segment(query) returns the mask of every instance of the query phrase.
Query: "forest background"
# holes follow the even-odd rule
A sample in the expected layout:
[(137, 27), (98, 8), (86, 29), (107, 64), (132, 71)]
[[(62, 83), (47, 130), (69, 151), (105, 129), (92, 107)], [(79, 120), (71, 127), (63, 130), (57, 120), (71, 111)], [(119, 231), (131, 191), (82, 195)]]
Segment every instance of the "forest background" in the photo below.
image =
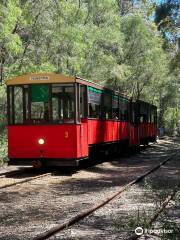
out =
[(93, 0), (0, 0), (0, 6), (0, 127), (0, 164), (4, 162), (7, 158), (6, 107), (6, 93), (5, 80), (9, 78), (27, 73), (38, 72), (50, 72), (63, 73), (69, 75), (77, 75), (108, 86), (119, 91), (135, 99), (145, 100), (158, 106), (158, 127), (163, 127), (167, 134), (180, 134), (180, 40), (180, 4), (178, 0)]

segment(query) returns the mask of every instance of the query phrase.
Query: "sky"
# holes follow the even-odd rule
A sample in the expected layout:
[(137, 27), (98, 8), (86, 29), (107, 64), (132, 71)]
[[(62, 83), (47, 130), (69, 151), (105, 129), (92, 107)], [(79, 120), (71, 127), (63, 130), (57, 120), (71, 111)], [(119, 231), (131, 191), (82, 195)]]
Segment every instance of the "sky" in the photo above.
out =
[(165, 0), (156, 0), (156, 4), (157, 2), (158, 4), (164, 1)]

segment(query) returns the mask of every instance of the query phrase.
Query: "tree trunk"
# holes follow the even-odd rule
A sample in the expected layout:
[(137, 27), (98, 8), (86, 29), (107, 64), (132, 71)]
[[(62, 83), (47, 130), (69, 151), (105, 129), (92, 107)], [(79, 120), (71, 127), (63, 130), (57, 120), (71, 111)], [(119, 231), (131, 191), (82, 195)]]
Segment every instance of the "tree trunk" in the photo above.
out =
[(129, 11), (131, 8), (132, 10), (134, 0), (128, 0), (130, 1), (126, 0), (117, 0), (117, 2), (119, 9), (120, 16), (122, 16), (126, 15)]
[(160, 93), (159, 105), (159, 109), (158, 122), (158, 127), (164, 127), (164, 118), (163, 120), (164, 116), (164, 113), (165, 111), (163, 98)]

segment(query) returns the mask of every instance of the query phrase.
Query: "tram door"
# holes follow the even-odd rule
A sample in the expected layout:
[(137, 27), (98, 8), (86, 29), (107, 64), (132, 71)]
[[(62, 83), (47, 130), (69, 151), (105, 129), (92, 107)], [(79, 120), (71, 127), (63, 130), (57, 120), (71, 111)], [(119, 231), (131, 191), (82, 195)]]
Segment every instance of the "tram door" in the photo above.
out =
[(58, 123), (61, 121), (63, 121), (63, 107), (62, 109), (63, 104), (63, 100), (61, 94), (57, 93), (53, 93), (52, 96), (52, 116), (53, 122)]
[(137, 114), (138, 110), (138, 104), (136, 102), (132, 102), (131, 100), (130, 105), (130, 145), (132, 146), (136, 146), (140, 144), (139, 133), (139, 122)]

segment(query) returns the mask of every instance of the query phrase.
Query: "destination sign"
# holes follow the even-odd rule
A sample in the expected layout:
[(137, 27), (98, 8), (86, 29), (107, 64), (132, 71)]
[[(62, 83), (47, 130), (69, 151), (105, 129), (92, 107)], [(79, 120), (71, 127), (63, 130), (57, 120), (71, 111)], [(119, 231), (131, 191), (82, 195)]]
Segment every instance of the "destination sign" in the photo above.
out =
[(30, 77), (30, 80), (34, 80), (32, 81), (39, 80), (49, 80), (49, 76), (34, 76)]

